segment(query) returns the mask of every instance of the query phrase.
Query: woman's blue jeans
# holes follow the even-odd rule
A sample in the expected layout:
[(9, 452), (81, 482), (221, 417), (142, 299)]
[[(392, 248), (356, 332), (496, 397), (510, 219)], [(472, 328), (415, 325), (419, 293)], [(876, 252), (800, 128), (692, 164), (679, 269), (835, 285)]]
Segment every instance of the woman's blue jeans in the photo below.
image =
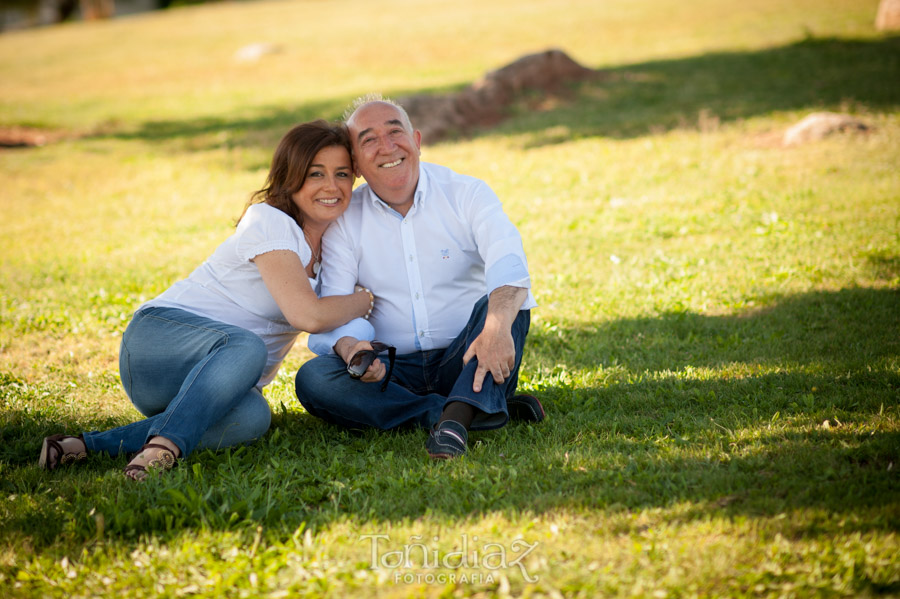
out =
[(177, 444), (183, 458), (199, 447), (216, 449), (252, 441), (268, 431), (272, 411), (256, 385), (267, 363), (267, 349), (261, 338), (250, 331), (174, 308), (149, 307), (138, 311), (124, 333), (119, 356), (121, 381), (129, 398), (146, 419), (106, 431), (84, 432), (84, 441), (89, 451), (101, 451), (113, 455), (137, 452), (151, 437), (162, 436)]
[[(408, 426), (430, 428), (438, 421), (446, 404), (455, 401), (467, 403), (478, 408), (471, 430), (484, 430), (502, 427), (509, 420), (506, 399), (514, 395), (526, 337), (530, 323), (530, 310), (520, 311), (511, 329), (516, 352), (515, 365), (505, 383), (495, 384), (490, 374), (485, 377), (482, 390), (476, 394), (472, 389), (477, 361), (471, 360), (463, 367), (462, 358), (471, 343), (483, 329), (488, 305), (487, 297), (483, 297), (476, 305), (465, 328), (448, 348), (397, 355), (390, 383), (385, 391), (381, 393), (381, 383), (365, 383), (350, 377), (342, 358), (334, 354), (319, 356), (305, 363), (298, 371), (295, 382), (298, 399), (309, 413), (332, 423), (349, 428), (375, 428), (384, 430)], [(386, 362), (386, 353), (379, 358)]]

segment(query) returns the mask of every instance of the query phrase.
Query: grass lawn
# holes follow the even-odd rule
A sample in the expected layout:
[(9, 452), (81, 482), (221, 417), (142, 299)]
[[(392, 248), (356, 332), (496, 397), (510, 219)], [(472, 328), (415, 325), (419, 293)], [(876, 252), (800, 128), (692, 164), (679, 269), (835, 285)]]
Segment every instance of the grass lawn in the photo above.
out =
[[(900, 36), (874, 31), (877, 0), (429, 0), (296, 0), (214, 3), (94, 23), (80, 23), (0, 34), (0, 128), (34, 128), (51, 140), (42, 147), (0, 149), (0, 589), (4, 597), (150, 596), (615, 597), (871, 597), (900, 596)], [(134, 308), (188, 273), (227, 236), (249, 193), (261, 187), (275, 143), (293, 123), (316, 117), (336, 119), (352, 97), (372, 90), (394, 95), (453, 91), (521, 55), (556, 46), (605, 75), (552, 97), (525, 95), (498, 127), (423, 148), (423, 159), (483, 178), (496, 190), (524, 237), (537, 299), (519, 389), (541, 396), (549, 420), (473, 435), (469, 456), (446, 464), (428, 461), (422, 431), (348, 433), (306, 415), (293, 394), (293, 374), (310, 355), (301, 339), (266, 394), (275, 415), (270, 433), (252, 447), (193, 454), (174, 471), (137, 485), (120, 476), (127, 459), (93, 456), (81, 467), (48, 473), (36, 467), (42, 437), (54, 433), (108, 428), (138, 419), (118, 381), (118, 342)], [(780, 144), (783, 131), (809, 113), (822, 110), (849, 112), (869, 123), (869, 130), (790, 148)], [(235, 62), (234, 52), (255, 41), (277, 43), (279, 51), (254, 63)]]

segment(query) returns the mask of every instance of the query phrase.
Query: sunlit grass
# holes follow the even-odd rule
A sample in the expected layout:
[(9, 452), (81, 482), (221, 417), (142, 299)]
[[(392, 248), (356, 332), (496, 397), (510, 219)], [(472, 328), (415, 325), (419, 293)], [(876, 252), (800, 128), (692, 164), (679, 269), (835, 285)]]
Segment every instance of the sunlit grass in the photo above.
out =
[[(0, 35), (0, 124), (52, 129), (62, 139), (39, 148), (0, 150), (0, 584), (5, 596), (506, 596), (881, 596), (900, 592), (900, 449), (900, 88), (900, 38), (873, 31), (876, 1), (675, 1), (345, 2), (234, 2)], [(164, 477), (133, 486), (119, 474), (126, 460), (95, 456), (78, 469), (48, 475), (35, 465), (43, 435), (116, 426), (138, 418), (118, 384), (119, 338), (134, 308), (189, 272), (227, 236), (247, 196), (262, 184), (273, 147), (291, 123), (315, 117), (336, 118), (350, 98), (373, 89), (396, 94), (454, 89), (525, 53), (556, 46), (605, 75), (549, 98), (527, 94), (497, 128), (424, 148), (423, 158), (488, 180), (523, 235), (539, 307), (534, 313), (519, 388), (540, 395), (549, 413), (547, 422), (473, 434), (469, 457), (449, 464), (427, 462), (420, 431), (353, 434), (326, 426), (303, 412), (293, 394), (293, 375), (309, 354), (301, 340), (266, 393), (274, 413), (271, 433), (252, 447), (195, 455)], [(787, 149), (779, 143), (786, 127), (814, 110), (846, 110), (869, 122), (870, 131)], [(282, 51), (247, 65), (232, 60), (237, 48), (260, 40), (279, 44)], [(468, 543), (468, 565), (443, 561)], [(507, 552), (490, 563), (473, 558), (490, 550)], [(406, 550), (412, 562), (399, 568), (396, 553)], [(531, 545), (520, 566), (509, 562)], [(373, 568), (372, 535), (380, 536)]]

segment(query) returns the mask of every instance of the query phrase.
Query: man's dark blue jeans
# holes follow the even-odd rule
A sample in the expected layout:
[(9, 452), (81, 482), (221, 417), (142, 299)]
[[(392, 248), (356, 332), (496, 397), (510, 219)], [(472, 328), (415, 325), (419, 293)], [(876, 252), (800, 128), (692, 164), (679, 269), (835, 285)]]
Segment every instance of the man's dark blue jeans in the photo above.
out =
[(341, 357), (333, 354), (316, 357), (303, 365), (296, 375), (296, 391), (299, 401), (310, 414), (346, 428), (375, 428), (385, 430), (403, 427), (431, 428), (439, 419), (445, 405), (450, 402), (461, 401), (475, 406), (478, 410), (471, 427), (472, 431), (501, 428), (508, 420), (506, 400), (515, 394), (524, 345), (530, 324), (530, 310), (520, 310), (511, 330), (516, 353), (515, 364), (504, 384), (496, 384), (489, 372), (485, 378), (481, 392), (475, 393), (472, 389), (477, 362), (474, 358), (464, 367), (461, 360), (469, 346), (483, 329), (489, 301), (486, 296), (476, 303), (466, 327), (448, 348), (397, 355), (391, 381), (383, 393), (380, 383), (365, 383), (349, 377), (346, 364)]

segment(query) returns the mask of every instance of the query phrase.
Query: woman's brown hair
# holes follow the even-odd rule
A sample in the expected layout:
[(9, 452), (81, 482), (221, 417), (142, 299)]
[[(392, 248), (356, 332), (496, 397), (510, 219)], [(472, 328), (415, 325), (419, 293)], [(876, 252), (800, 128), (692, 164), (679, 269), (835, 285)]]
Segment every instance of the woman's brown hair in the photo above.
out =
[(276, 148), (264, 188), (253, 193), (238, 221), (238, 224), (250, 206), (259, 203), (266, 203), (284, 212), (293, 218), (302, 229), (303, 216), (291, 197), (303, 186), (308, 171), (317, 153), (324, 148), (332, 146), (344, 146), (352, 157), (349, 134), (343, 125), (332, 125), (323, 120), (317, 120), (295, 126), (285, 134)]

